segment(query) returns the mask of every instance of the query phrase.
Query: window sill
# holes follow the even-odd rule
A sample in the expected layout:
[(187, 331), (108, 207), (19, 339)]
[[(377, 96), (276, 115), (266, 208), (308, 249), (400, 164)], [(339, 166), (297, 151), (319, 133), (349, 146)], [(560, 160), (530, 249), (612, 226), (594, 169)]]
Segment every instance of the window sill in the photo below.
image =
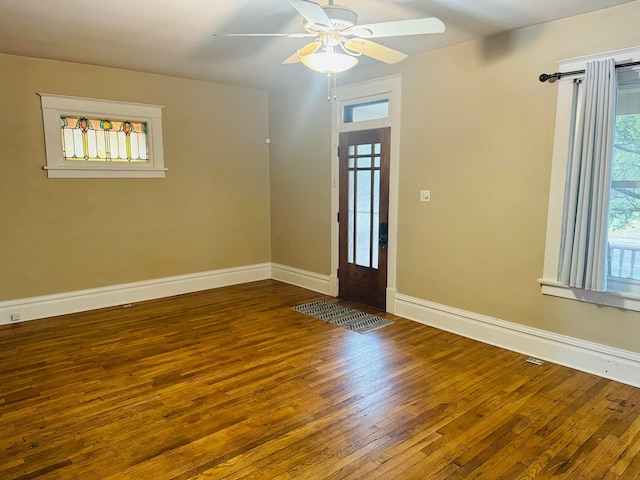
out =
[(115, 168), (111, 166), (96, 166), (89, 167), (83, 166), (82, 168), (76, 167), (43, 167), (47, 172), (49, 178), (165, 178), (166, 168), (137, 168), (133, 167), (125, 168)]
[(594, 292), (573, 288), (560, 284), (556, 281), (544, 279), (538, 279), (542, 289), (542, 294), (596, 304), (640, 312), (640, 297), (628, 294), (609, 292)]

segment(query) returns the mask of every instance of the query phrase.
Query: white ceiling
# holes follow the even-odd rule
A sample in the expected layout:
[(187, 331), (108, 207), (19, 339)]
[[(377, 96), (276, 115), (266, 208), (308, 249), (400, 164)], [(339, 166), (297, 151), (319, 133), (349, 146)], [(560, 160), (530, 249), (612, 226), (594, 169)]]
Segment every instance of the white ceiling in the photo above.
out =
[[(210, 81), (262, 88), (269, 88), (306, 80), (312, 73), (301, 64), (280, 65), (283, 60), (310, 40), (302, 38), (246, 38), (214, 36), (214, 33), (302, 33), (302, 18), (287, 0), (112, 0), (108, 1), (66, 0), (0, 0), (0, 52), (135, 70)], [(380, 43), (411, 55), (472, 39), (489, 36), (506, 30), (549, 21), (626, 3), (632, 0), (335, 0), (340, 4), (355, 10), (360, 24), (436, 16), (445, 23), (447, 30), (441, 34), (376, 39)]]

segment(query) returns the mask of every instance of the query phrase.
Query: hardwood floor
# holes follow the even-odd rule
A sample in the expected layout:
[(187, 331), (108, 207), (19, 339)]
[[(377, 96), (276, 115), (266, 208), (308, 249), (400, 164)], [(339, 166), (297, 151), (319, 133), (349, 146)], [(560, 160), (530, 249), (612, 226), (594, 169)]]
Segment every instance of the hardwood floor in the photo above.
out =
[(526, 357), (389, 315), (397, 323), (367, 335), (357, 334), (290, 310), (293, 305), (328, 297), (271, 280), (114, 308), (0, 327), (0, 478), (5, 479), (341, 479), (631, 479), (640, 477), (640, 389), (547, 363), (539, 367), (525, 362)]

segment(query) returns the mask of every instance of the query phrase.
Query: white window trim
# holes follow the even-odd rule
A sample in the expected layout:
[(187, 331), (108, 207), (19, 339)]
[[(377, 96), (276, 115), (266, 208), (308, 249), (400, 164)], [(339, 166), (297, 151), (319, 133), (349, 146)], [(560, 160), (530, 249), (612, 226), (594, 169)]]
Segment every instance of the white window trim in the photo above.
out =
[[(582, 76), (570, 76), (558, 80), (558, 91), (555, 130), (548, 213), (543, 275), (538, 281), (541, 285), (543, 294), (636, 311), (640, 311), (640, 296), (629, 293), (605, 292), (595, 292), (572, 288), (558, 283), (558, 267), (560, 252), (567, 166), (570, 136), (571, 112), (573, 93), (573, 80)], [(626, 49), (586, 56), (560, 61), (558, 71), (565, 72), (584, 70), (587, 62), (612, 58), (618, 63), (640, 61), (640, 47)]]
[[(162, 136), (162, 106), (78, 97), (40, 93), (45, 137), (46, 163), (45, 169), (49, 178), (165, 178)], [(114, 118), (146, 122), (149, 128), (148, 134), (149, 162), (142, 163), (112, 162), (86, 162), (68, 161), (64, 159), (60, 131), (60, 118), (67, 115), (94, 118)]]

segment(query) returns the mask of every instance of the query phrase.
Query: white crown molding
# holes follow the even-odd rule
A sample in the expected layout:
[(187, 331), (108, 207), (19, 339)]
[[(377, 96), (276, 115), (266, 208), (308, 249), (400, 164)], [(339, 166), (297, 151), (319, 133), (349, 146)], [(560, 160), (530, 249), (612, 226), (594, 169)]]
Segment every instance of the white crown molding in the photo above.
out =
[(454, 308), (398, 293), (395, 301), (396, 315), (443, 330), (499, 347), (634, 386), (640, 387), (640, 354), (542, 330), (459, 309)]

